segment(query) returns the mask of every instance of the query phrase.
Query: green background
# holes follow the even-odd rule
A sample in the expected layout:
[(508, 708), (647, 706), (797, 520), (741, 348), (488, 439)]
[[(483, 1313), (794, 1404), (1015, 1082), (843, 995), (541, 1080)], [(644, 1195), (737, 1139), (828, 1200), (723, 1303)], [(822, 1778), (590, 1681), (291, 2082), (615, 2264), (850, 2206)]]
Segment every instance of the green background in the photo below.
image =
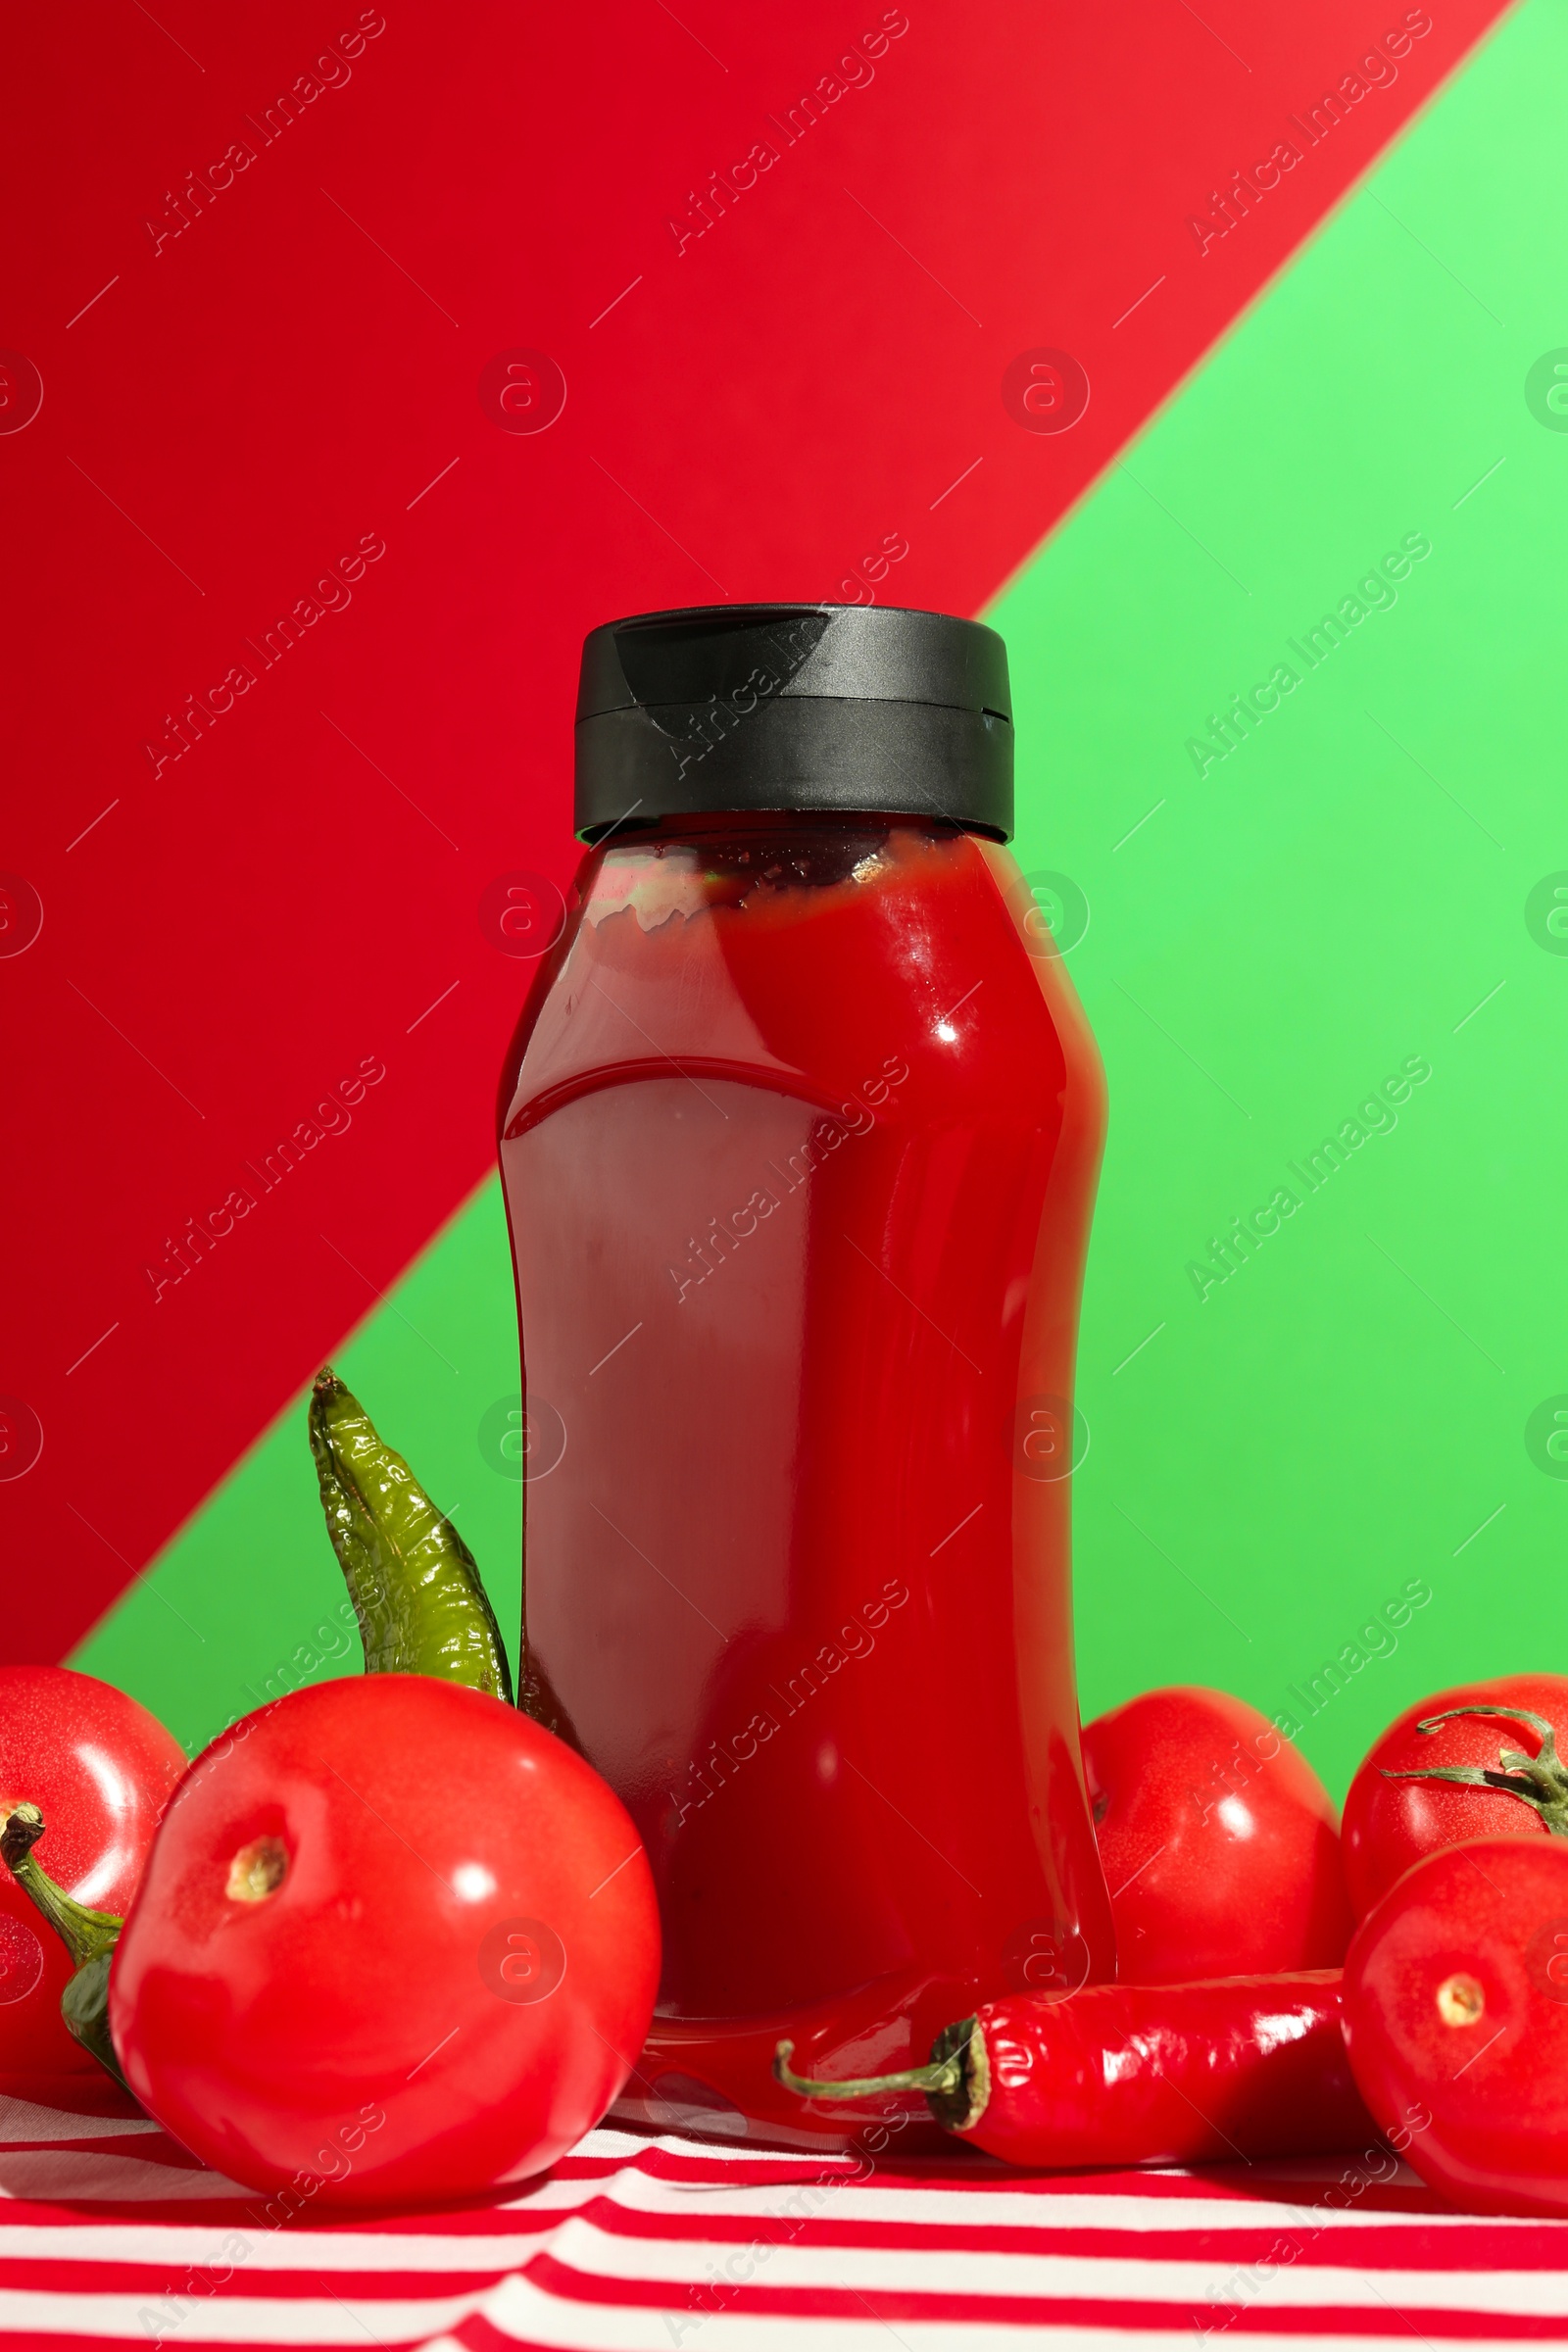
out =
[[(1568, 214), (1559, 201), (1568, 27), (1544, 0), (1506, 23), (996, 601), (989, 615), (1009, 641), (1021, 757), (1017, 854), (1026, 872), (1070, 876), (1090, 917), (1069, 957), (1111, 1079), (1111, 1129), (1085, 1298), (1079, 1398), (1091, 1441), (1075, 1485), (1081, 1698), (1086, 1717), (1148, 1686), (1181, 1680), (1218, 1684), (1299, 1722), (1301, 1746), (1338, 1791), (1379, 1727), (1405, 1702), (1459, 1679), (1568, 1660), (1563, 1586), (1568, 1472), (1526, 1428), (1568, 1385), (1566, 949), (1526, 902), (1568, 863), (1564, 660), (1568, 435), (1526, 376), (1568, 340)], [(73, 1662), (130, 1688), (193, 1745), (270, 1690), (343, 1667), (342, 1588), (321, 1532), (298, 1401), (81, 1646)], [(519, 1487), (479, 1427), (517, 1388), (511, 1274), (497, 1188), (485, 1185), (335, 1359), (460, 1526), (484, 1566), (504, 1628), (516, 1626)], [(1186, 746), (1237, 691), (1259, 682), (1404, 534), (1420, 531), (1433, 552), (1236, 751), (1201, 776)], [(1200, 1299), (1187, 1266), (1274, 1189), (1413, 1055), (1432, 1075), (1238, 1271)], [(1431, 1595), (1395, 1634), (1361, 1635), (1411, 1585)]]

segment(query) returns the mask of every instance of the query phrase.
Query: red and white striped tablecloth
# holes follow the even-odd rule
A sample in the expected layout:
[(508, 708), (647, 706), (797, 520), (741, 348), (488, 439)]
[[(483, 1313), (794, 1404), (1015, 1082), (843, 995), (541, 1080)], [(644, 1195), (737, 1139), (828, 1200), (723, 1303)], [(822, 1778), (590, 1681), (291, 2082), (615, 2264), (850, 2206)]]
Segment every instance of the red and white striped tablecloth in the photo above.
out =
[(428, 2347), (485, 2352), (539, 2346), (569, 2352), (816, 2352), (817, 2347), (1003, 2352), (1004, 2347), (1199, 2352), (1222, 2339), (1380, 2347), (1568, 2338), (1568, 2223), (1471, 2219), (1447, 2211), (1391, 2159), (1106, 2175), (1018, 2175), (970, 2154), (862, 2166), (599, 2130), (538, 2182), (479, 2210), (267, 2224), (263, 2199), (198, 2167), (151, 2123), (78, 2118), (0, 2100), (0, 2335), (63, 2352), (85, 2345)]

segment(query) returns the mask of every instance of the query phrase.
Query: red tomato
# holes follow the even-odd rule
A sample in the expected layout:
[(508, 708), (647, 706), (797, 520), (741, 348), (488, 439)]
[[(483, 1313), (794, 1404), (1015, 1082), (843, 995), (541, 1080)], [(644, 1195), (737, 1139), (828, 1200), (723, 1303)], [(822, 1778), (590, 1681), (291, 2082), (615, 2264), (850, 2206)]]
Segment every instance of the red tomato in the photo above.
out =
[(254, 2188), (281, 2193), (285, 2212), (312, 2205), (445, 2201), (478, 2194), (546, 2167), (597, 2121), (619, 2090), (645, 2038), (660, 1972), (660, 1936), (651, 1874), (636, 1832), (614, 1794), (576, 1754), (522, 1714), (483, 1692), (425, 1677), (380, 1674), (306, 1687), (244, 1719), (194, 1763), (163, 1825), (112, 1966), (110, 2029), (129, 2085), (159, 2120), (204, 2161)]
[(1429, 2185), (1469, 2209), (1494, 2212), (1568, 2214), (1568, 1846), (1555, 1838), (1481, 1838), (1430, 1853), (1407, 1872), (1364, 1919), (1346, 1962), (1342, 2015), (1352, 2073), (1370, 2114)]
[[(98, 1910), (127, 1911), (162, 1810), (186, 1767), (185, 1753), (168, 1731), (132, 1697), (92, 1677), (56, 1666), (0, 1666), (0, 1820), (24, 1800), (38, 1805), (47, 1829), (36, 1850), (38, 1861), (75, 1899)], [(48, 2099), (56, 2077), (96, 2085), (109, 2081), (94, 2059), (67, 2033), (58, 2004), (73, 1966), (65, 1947), (7, 1871), (0, 1867), (0, 2091)]]
[(1433, 1849), (1494, 1834), (1543, 1838), (1549, 1833), (1539, 1812), (1504, 1789), (1459, 1785), (1439, 1779), (1389, 1780), (1386, 1772), (1430, 1773), (1434, 1767), (1498, 1771), (1500, 1751), (1506, 1748), (1535, 1758), (1543, 1742), (1539, 1731), (1501, 1715), (1484, 1713), (1447, 1722), (1426, 1735), (1416, 1727), (1455, 1707), (1511, 1707), (1537, 1714), (1559, 1731), (1568, 1731), (1568, 1677), (1541, 1674), (1503, 1677), (1440, 1692), (1407, 1709), (1380, 1738), (1356, 1772), (1346, 1800), (1343, 1829), (1347, 1883), (1356, 1917), (1363, 1917), (1412, 1863)]
[(1352, 1925), (1345, 1892), (1334, 1807), (1325, 1788), (1298, 1750), (1256, 1709), (1221, 1691), (1188, 1687), (1151, 1691), (1093, 1721), (1082, 1734), (1083, 1752), (1101, 1856), (1112, 1901), (1121, 1980), (1152, 1984), (1336, 1966), (1342, 1958)]

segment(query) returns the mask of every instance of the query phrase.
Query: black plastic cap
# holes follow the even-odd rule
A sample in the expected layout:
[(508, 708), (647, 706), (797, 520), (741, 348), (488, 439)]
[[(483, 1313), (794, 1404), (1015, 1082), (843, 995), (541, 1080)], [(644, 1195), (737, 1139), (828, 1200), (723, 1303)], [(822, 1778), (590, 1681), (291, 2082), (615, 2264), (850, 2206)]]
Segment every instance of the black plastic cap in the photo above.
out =
[(1013, 828), (1013, 742), (1006, 653), (1003, 638), (981, 623), (945, 614), (879, 607), (782, 604), (688, 609), (628, 617), (594, 629), (584, 642), (575, 732), (575, 828), (583, 841), (662, 818), (729, 811), (833, 811), (887, 814), (952, 824), (1006, 841)]

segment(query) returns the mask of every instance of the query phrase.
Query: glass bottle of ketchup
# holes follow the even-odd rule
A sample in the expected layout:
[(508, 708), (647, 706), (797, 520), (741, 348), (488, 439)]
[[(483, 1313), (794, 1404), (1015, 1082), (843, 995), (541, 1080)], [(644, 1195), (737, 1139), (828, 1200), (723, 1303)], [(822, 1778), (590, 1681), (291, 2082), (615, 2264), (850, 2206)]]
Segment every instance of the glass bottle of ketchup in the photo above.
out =
[(1049, 929), (1004, 846), (1012, 827), (1012, 729), (1004, 644), (986, 626), (935, 613), (805, 604), (659, 612), (599, 627), (586, 639), (576, 731), (576, 822), (588, 852), (564, 930), (540, 964), (501, 1085), (500, 1149), (515, 1267), (526, 1397), (523, 1703), (593, 1762), (628, 1807), (647, 1846), (661, 1899), (664, 1973), (652, 2035), (618, 2115), (773, 2143), (842, 2145), (849, 2126), (775, 2087), (768, 2061), (784, 2035), (803, 2074), (879, 2074), (921, 2063), (938, 2029), (1006, 1988), (1067, 1993), (1113, 1971), (1112, 1928), (1080, 1769), (1068, 1577), (1074, 1354), (1082, 1270), (1105, 1116), (1101, 1061)]

